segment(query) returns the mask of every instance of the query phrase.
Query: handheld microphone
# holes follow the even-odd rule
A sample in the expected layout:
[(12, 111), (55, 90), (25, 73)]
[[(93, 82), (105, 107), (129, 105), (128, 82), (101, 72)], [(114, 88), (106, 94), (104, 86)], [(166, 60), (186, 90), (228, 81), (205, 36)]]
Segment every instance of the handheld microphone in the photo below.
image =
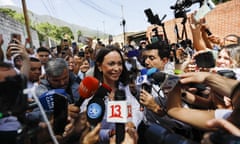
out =
[(142, 89), (143, 89), (150, 93), (151, 93), (151, 87), (152, 89), (150, 82), (148, 80), (147, 75), (147, 71), (149, 70), (145, 69), (142, 69), (141, 71), (141, 75), (137, 77), (136, 82), (136, 83), (139, 87), (140, 84), (141, 88)]
[(54, 103), (53, 120), (53, 129), (55, 134), (58, 135), (62, 135), (62, 134), (64, 131), (68, 121), (67, 119), (68, 115), (68, 102), (67, 97), (61, 94), (57, 93), (55, 94), (54, 95)]
[(65, 90), (63, 89), (53, 89), (51, 90), (50, 90), (44, 93), (40, 96), (39, 95), (39, 100), (42, 105), (44, 110), (46, 111), (53, 112), (54, 110), (54, 95), (57, 94), (61, 94), (65, 96), (65, 98), (67, 94)]
[(98, 88), (93, 97), (89, 102), (87, 106), (87, 119), (90, 124), (92, 129), (100, 122), (102, 121), (105, 111), (105, 105), (104, 100), (103, 98), (108, 95), (111, 91), (112, 89), (107, 85), (103, 83), (102, 83), (100, 87)]
[(166, 77), (166, 73), (162, 72), (157, 72), (155, 73), (154, 73), (150, 75), (148, 75), (148, 78), (150, 82), (156, 84), (163, 83)]
[(55, 134), (62, 134), (67, 123), (67, 115), (68, 117), (67, 109), (68, 103), (67, 98), (66, 94), (67, 95), (66, 91), (63, 89), (54, 89), (46, 92), (39, 97), (39, 100), (44, 110), (48, 112), (53, 113), (53, 129)]
[(104, 97), (110, 95), (108, 94), (112, 91), (111, 87), (104, 83), (102, 83), (95, 93), (94, 98), (99, 98), (103, 99)]
[[(142, 69), (141, 71), (141, 75), (137, 77), (136, 81), (136, 85), (139, 87), (140, 86), (141, 88), (139, 89), (143, 89), (145, 90), (149, 93), (151, 93), (152, 86), (151, 85), (150, 81), (148, 81), (147, 75), (147, 71), (149, 70), (145, 69)], [(144, 109), (144, 107), (141, 103), (140, 105), (140, 110), (143, 111)], [(139, 97), (137, 99), (139, 102)]]
[[(123, 123), (117, 123), (115, 124), (116, 134), (116, 144), (121, 144), (124, 139), (125, 131), (125, 124)], [(116, 100), (114, 101), (126, 101), (126, 97), (125, 92), (124, 90), (116, 90), (114, 99)]]
[(105, 104), (103, 99), (99, 98), (94, 98), (90, 100), (87, 106), (87, 119), (90, 124), (92, 130), (99, 122), (103, 121), (102, 120), (105, 112)]
[(75, 101), (75, 106), (76, 106), (80, 107), (84, 101), (86, 99), (93, 95), (98, 88), (99, 86), (99, 82), (96, 78), (89, 76), (88, 76), (84, 78), (81, 82), (79, 86), (78, 91), (80, 96), (78, 101), (76, 103)]
[(169, 92), (175, 87), (179, 80), (179, 77), (175, 75), (171, 74), (168, 74), (164, 72), (159, 72), (161, 71), (157, 72), (156, 72), (148, 76), (150, 78), (148, 78), (151, 82), (152, 83), (160, 85), (160, 89), (164, 90), (165, 93), (168, 93)]

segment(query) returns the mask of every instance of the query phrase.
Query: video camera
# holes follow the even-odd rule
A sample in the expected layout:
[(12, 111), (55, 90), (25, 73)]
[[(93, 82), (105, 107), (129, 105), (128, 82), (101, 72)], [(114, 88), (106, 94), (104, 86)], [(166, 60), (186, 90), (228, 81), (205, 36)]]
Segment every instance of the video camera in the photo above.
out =
[(200, 7), (202, 5), (204, 0), (177, 0), (174, 6), (171, 6), (170, 8), (175, 10), (178, 9), (183, 9), (191, 7), (192, 5), (196, 3), (200, 3)]
[(186, 13), (190, 11), (191, 10), (187, 10), (185, 9), (190, 7), (195, 3), (200, 3), (200, 7), (202, 5), (204, 0), (177, 0), (174, 6), (169, 7), (174, 10), (175, 19), (176, 18), (184, 18), (186, 17)]
[[(213, 0), (177, 0), (177, 1), (174, 6), (169, 7), (174, 10), (175, 19), (176, 18), (186, 18), (186, 13), (190, 11), (191, 10), (186, 10), (186, 8), (188, 8), (192, 6), (193, 4), (198, 3), (200, 4), (199, 7), (202, 7), (204, 4), (205, 3), (209, 9), (213, 9), (215, 6), (213, 2), (211, 1)], [(205, 15), (207, 11), (204, 9), (206, 12), (199, 12), (204, 15), (204, 13)]]
[[(162, 27), (164, 35), (164, 40), (168, 43), (167, 35), (165, 30), (164, 23), (162, 22), (166, 17), (167, 15), (165, 14), (160, 21), (158, 14), (154, 15), (153, 14), (152, 10), (149, 8), (150, 9), (145, 9), (144, 12), (146, 15), (148, 19), (148, 22), (153, 25), (157, 25)], [(156, 27), (152, 29), (152, 32), (154, 32), (154, 36), (152, 36), (151, 41), (151, 43), (159, 41), (163, 41), (163, 37), (162, 36), (158, 34), (158, 28)]]

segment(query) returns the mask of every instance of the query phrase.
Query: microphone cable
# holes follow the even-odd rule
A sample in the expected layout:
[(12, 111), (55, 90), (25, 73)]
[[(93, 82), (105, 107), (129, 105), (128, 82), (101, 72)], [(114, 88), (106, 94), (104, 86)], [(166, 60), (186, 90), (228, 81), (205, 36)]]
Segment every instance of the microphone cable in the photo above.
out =
[(44, 122), (48, 125), (47, 126), (50, 136), (53, 141), (54, 144), (59, 144), (55, 136), (49, 121), (42, 106), (42, 105), (39, 100), (34, 91), (35, 91), (35, 86), (32, 87), (34, 88), (28, 88), (23, 90), (23, 93), (26, 94), (31, 93), (38, 106), (43, 117)]

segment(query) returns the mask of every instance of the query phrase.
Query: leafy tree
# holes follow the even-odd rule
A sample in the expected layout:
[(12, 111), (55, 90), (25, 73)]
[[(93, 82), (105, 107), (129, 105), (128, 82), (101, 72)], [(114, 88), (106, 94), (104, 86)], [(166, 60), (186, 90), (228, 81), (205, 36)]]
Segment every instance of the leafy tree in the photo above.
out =
[(13, 18), (16, 13), (16, 11), (8, 8), (0, 8), (0, 12), (1, 12)]
[(44, 40), (44, 37), (50, 37), (58, 41), (60, 41), (64, 36), (66, 34), (70, 37), (72, 38), (73, 36), (73, 34), (70, 28), (66, 26), (62, 27), (59, 27), (55, 25), (53, 25), (49, 23), (40, 23), (35, 26), (35, 28), (38, 32), (39, 36), (41, 40)]
[(77, 32), (77, 36), (82, 36), (82, 33), (79, 29)]
[(69, 27), (65, 26), (61, 27), (59, 29), (60, 34), (62, 34), (62, 38), (64, 35), (68, 35), (71, 39), (74, 39), (74, 36), (72, 31)]
[[(13, 17), (13, 18), (23, 24), (25, 24), (25, 22), (24, 15), (21, 13), (16, 13)], [(30, 19), (29, 22), (31, 23)]]
[(23, 13), (18, 13), (14, 10), (7, 8), (0, 8), (0, 12), (1, 12), (5, 14), (19, 22), (23, 24), (25, 23), (25, 21)]

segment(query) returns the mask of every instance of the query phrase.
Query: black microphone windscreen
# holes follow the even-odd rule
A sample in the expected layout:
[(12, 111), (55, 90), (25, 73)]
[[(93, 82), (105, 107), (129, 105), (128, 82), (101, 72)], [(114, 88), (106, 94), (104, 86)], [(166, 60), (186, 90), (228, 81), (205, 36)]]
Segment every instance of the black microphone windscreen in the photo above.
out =
[(104, 98), (106, 96), (110, 93), (112, 89), (107, 85), (103, 83), (97, 90), (95, 93), (94, 97), (100, 98)]
[(98, 123), (102, 121), (105, 111), (105, 104), (103, 100), (103, 99), (95, 97), (94, 98), (90, 100), (87, 106), (87, 119), (90, 124), (92, 128), (96, 126)]
[[(116, 144), (121, 144), (124, 139), (125, 131), (125, 124), (123, 123), (116, 123)], [(126, 100), (126, 96), (125, 91), (121, 89), (117, 89), (115, 92), (115, 96), (114, 98), (116, 101), (121, 100)]]
[(152, 74), (151, 78), (152, 76), (152, 78), (155, 82), (156, 83), (158, 84), (163, 82), (164, 81), (166, 77), (166, 73), (161, 72), (157, 72), (153, 74)]
[(117, 100), (126, 100), (126, 95), (124, 90), (117, 89), (115, 92), (115, 96), (114, 99)]

